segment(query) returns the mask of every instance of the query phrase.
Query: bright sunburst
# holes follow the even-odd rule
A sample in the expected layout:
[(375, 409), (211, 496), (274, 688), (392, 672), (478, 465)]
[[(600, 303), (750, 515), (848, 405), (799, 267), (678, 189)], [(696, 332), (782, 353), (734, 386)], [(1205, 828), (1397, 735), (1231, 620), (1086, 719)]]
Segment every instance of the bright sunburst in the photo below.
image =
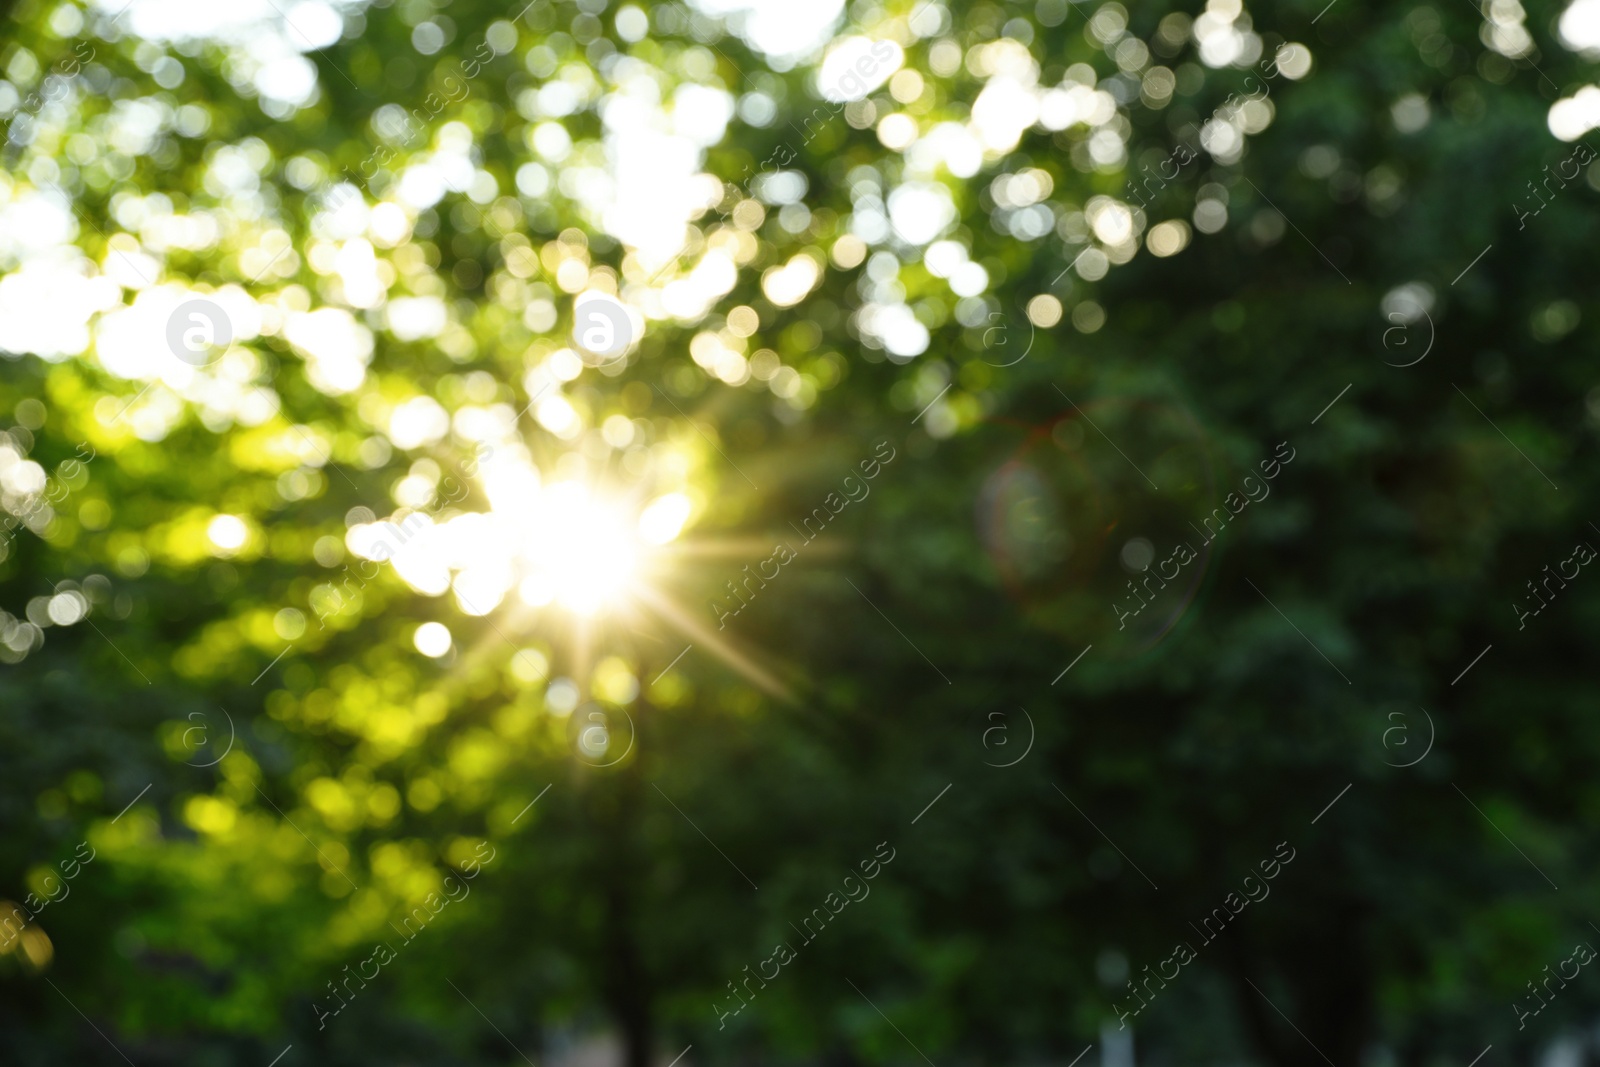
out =
[(604, 644), (655, 628), (658, 622), (720, 658), (769, 691), (782, 692), (784, 687), (669, 594), (666, 587), (696, 560), (745, 559), (763, 544), (684, 541), (696, 507), (685, 490), (651, 494), (648, 476), (624, 491), (578, 477), (551, 481), (518, 450), (506, 449), (474, 472), (490, 506), (486, 511), (412, 512), (352, 528), (346, 543), (358, 558), (390, 562), (399, 576), (418, 593), (439, 597), (453, 592), (458, 608), (470, 617), (502, 613), (495, 640), (512, 639), (518, 631), (538, 630), (568, 646), (574, 667), (581, 667)]
[(642, 540), (638, 523), (619, 502), (602, 499), (581, 482), (565, 482), (551, 486), (542, 492), (542, 504), (519, 533), (518, 556), (527, 572), (519, 587), (520, 596), (529, 606), (540, 607), (553, 602), (579, 615), (590, 616), (619, 603), (640, 571)]

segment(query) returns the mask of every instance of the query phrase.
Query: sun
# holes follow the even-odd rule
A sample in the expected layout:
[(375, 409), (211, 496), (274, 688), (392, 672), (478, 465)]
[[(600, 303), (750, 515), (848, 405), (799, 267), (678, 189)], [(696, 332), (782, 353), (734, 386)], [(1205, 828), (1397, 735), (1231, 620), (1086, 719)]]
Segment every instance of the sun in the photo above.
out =
[(581, 482), (564, 482), (547, 487), (542, 491), (539, 506), (524, 528), (518, 529), (518, 554), (525, 572), (518, 591), (529, 606), (541, 607), (552, 602), (576, 614), (591, 616), (621, 603), (638, 575), (644, 546), (637, 521), (619, 502), (603, 499)]
[[(468, 493), (458, 482), (444, 495), (445, 507), (436, 515), (406, 508), (387, 519), (355, 524), (348, 532), (345, 545), (357, 560), (341, 585), (320, 587), (314, 605), (319, 623), (346, 610), (375, 574), (370, 564), (387, 562), (412, 590), (429, 598), (453, 594), (463, 616), (485, 617), (518, 600), (485, 640), (512, 641), (508, 633), (541, 629), (564, 643), (578, 673), (599, 648), (666, 626), (770, 692), (789, 697), (787, 687), (716, 628), (712, 615), (685, 608), (671, 590), (697, 582), (771, 547), (760, 538), (683, 538), (698, 508), (692, 488), (669, 488), (646, 476), (620, 486), (584, 476), (551, 479), (525, 456), (507, 449), (473, 471), (488, 502), (486, 510), (455, 510)], [(453, 651), (445, 626), (419, 636), (418, 652), (439, 659)]]
[(567, 481), (541, 487), (535, 506), (517, 515), (515, 541), (523, 575), (518, 589), (523, 602), (536, 608), (553, 603), (578, 615), (593, 616), (624, 604), (640, 582), (648, 580), (655, 550), (678, 538), (693, 508), (687, 495), (668, 492), (639, 511), (622, 498), (610, 498), (583, 482)]
[[(673, 491), (651, 498), (635, 486), (632, 492), (613, 492), (585, 480), (544, 481), (537, 470), (526, 464), (504, 463), (488, 473), (485, 487), (491, 506), (485, 511), (446, 511), (442, 518), (410, 510), (391, 519), (352, 526), (346, 545), (359, 560), (391, 562), (400, 578), (419, 594), (441, 597), (453, 589), (462, 611), (475, 617), (490, 614), (509, 596), (518, 595), (529, 608), (561, 610), (589, 618), (631, 608), (650, 581), (667, 570), (668, 545), (680, 536), (694, 508), (686, 492)], [(341, 610), (373, 575), (358, 567), (340, 588), (329, 587), (330, 614)]]

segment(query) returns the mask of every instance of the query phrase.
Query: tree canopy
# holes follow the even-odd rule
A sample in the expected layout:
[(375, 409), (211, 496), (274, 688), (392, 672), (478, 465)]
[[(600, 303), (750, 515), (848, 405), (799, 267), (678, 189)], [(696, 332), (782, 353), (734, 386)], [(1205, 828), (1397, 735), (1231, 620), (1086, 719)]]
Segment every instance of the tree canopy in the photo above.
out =
[(1251, 1063), (1503, 1063), (1576, 1038), (1593, 1019), (1598, 792), (1586, 772), (1600, 755), (1586, 637), (1600, 615), (1597, 508), (1594, 262), (1600, 2), (979, 2), (845, 0), (238, 2), (15, 0), (0, 45), (0, 819), (0, 1017), (9, 1063), (514, 1063), (952, 1062)]

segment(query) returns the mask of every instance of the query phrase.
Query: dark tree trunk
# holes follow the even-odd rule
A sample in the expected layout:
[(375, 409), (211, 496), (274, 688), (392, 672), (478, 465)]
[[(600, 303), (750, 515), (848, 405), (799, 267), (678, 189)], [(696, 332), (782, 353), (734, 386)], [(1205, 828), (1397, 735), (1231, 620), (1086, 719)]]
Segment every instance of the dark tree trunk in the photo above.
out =
[(625, 1051), (625, 1067), (650, 1067), (653, 1042), (650, 1000), (642, 962), (633, 933), (635, 914), (631, 892), (624, 886), (613, 884), (607, 887), (607, 920), (608, 924), (606, 974), (608, 1000), (621, 1032)]
[(643, 877), (638, 828), (640, 791), (639, 763), (637, 755), (620, 767), (599, 773), (616, 776), (605, 802), (606, 814), (601, 820), (613, 845), (604, 869), (605, 927), (603, 968), (606, 999), (620, 1031), (624, 1047), (625, 1067), (650, 1067), (654, 1045), (651, 986), (638, 939), (641, 919), (637, 890)]
[(1243, 929), (1230, 931), (1227, 958), (1236, 1000), (1249, 1034), (1263, 1058), (1278, 1067), (1356, 1067), (1371, 1039), (1374, 1011), (1370, 961), (1364, 934), (1365, 905), (1353, 900), (1340, 901), (1317, 923), (1311, 936), (1261, 950)]
[(1307, 957), (1300, 975), (1300, 983), (1307, 992), (1305, 1007), (1307, 1032), (1336, 1064), (1359, 1064), (1372, 1035), (1375, 1016), (1372, 960), (1367, 949), (1366, 924), (1369, 909), (1360, 901), (1345, 899), (1337, 903), (1313, 949), (1321, 958)]

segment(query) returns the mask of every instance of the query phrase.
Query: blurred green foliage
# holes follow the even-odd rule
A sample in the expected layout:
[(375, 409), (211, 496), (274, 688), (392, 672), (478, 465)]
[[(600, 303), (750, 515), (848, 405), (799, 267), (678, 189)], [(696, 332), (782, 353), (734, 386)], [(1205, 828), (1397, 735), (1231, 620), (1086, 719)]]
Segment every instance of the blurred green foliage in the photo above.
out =
[[(237, 390), (271, 393), (265, 418), (108, 370), (104, 342), (0, 363), (0, 423), (66, 494), (0, 560), (0, 605), (15, 628), (66, 589), (92, 610), (84, 625), (52, 625), (0, 670), (0, 893), (20, 903), (85, 840), (97, 855), (0, 959), (5, 1062), (170, 1063), (347, 1063), (541, 1063), (600, 1031), (619, 1034), (630, 1064), (795, 1059), (853, 1064), (911, 1060), (1072, 1060), (1146, 974), (1285, 840), (1296, 862), (1136, 1020), (1137, 1055), (1153, 1063), (1254, 1062), (1415, 1063), (1523, 1056), (1594, 1017), (1589, 975), (1521, 1029), (1512, 1006), (1591, 927), (1599, 744), (1587, 648), (1600, 597), (1586, 574), (1520, 631), (1512, 604), (1594, 530), (1594, 432), (1593, 169), (1519, 226), (1531, 183), (1570, 153), (1545, 120), (1593, 71), (1554, 38), (1555, 5), (1528, 5), (1536, 56), (1519, 62), (1488, 47), (1478, 4), (1252, 3), (1247, 15), (1269, 58), (1294, 41), (1314, 57), (1309, 74), (1271, 81), (1269, 116), (1231, 164), (1202, 151), (1137, 214), (1140, 231), (1177, 219), (1187, 247), (1070, 272), (1090, 240), (1092, 197), (1120, 199), (1246, 84), (1253, 64), (1203, 65), (1178, 5), (960, 4), (923, 10), (856, 3), (847, 20), (906, 46), (906, 78), (843, 108), (825, 101), (811, 63), (778, 73), (722, 23), (660, 4), (636, 41), (604, 3), (531, 5), (393, 3), (347, 12), (345, 36), (313, 53), (318, 96), (302, 109), (259, 99), (242, 44), (141, 42), (106, 9), (19, 0), (0, 53), (20, 101), (84, 40), (95, 50), (65, 99), (8, 126), (5, 222), (16, 228), (32, 193), (70, 197), (77, 245), (128, 304), (142, 270), (205, 292), (234, 284), (281, 318), (347, 302), (318, 213), (342, 172), (372, 170), (379, 108), (424, 109), (484, 41), (509, 40), (413, 143), (397, 145), (361, 197), (394, 203), (402, 169), (461, 136), (490, 191), (448, 192), (377, 251), (389, 297), (440, 297), (448, 325), (409, 340), (368, 310), (375, 348), (357, 389), (330, 390), (279, 327), (238, 342), (253, 357)], [(703, 165), (730, 185), (668, 277), (725, 247), (741, 270), (704, 316), (655, 318), (626, 363), (569, 384), (582, 441), (522, 414), (518, 432), (547, 471), (575, 453), (617, 485), (643, 478), (594, 428), (619, 415), (671, 456), (697, 515), (659, 589), (700, 628), (648, 609), (585, 629), (554, 610), (471, 613), (415, 592), (389, 567), (330, 601), (352, 508), (390, 515), (401, 479), (463, 469), (475, 452), (463, 434), (399, 448), (377, 431), (408, 398), (520, 410), (573, 325), (566, 263), (588, 284), (655, 284), (578, 195), (607, 162), (602, 113), (623, 52), (647, 66), (662, 95), (698, 83), (771, 103), (771, 120), (734, 119)], [(966, 175), (937, 170), (959, 214), (951, 229), (987, 282), (966, 304), (907, 242), (849, 237), (913, 171), (883, 116), (959, 124), (1020, 48), (1044, 87), (1083, 67), (1118, 102), (1113, 123), (1029, 128)], [(707, 610), (885, 439), (898, 451), (871, 490), (719, 634)], [(1165, 560), (1283, 441), (1296, 457), (1129, 627), (1116, 625), (1141, 559)], [(715, 1007), (882, 841), (895, 861), (724, 1028)], [(496, 859), (322, 1029), (314, 1006), (485, 842)], [(546, 689), (555, 676), (626, 709), (631, 748), (613, 767), (583, 759)], [(862, 333), (862, 306), (898, 295), (931, 335), (925, 354), (893, 359)], [(580, 88), (561, 162), (541, 152), (525, 98), (557, 76)], [(705, 332), (777, 360), (765, 378), (719, 381), (693, 347)], [(806, 181), (803, 218), (736, 186), (779, 153)], [(145, 222), (164, 213), (217, 219), (215, 239), (153, 249)], [(802, 300), (780, 307), (762, 275), (806, 255), (825, 270)], [(1001, 200), (1021, 174), (1049, 179), (1043, 233)], [(413, 630), (438, 618), (456, 643), (439, 661), (416, 654)], [(207, 533), (218, 514), (245, 520), (242, 543), (224, 553)], [(424, 22), (448, 39), (428, 55), (413, 43)], [(1424, 317), (1390, 294), (1427, 286)]]

